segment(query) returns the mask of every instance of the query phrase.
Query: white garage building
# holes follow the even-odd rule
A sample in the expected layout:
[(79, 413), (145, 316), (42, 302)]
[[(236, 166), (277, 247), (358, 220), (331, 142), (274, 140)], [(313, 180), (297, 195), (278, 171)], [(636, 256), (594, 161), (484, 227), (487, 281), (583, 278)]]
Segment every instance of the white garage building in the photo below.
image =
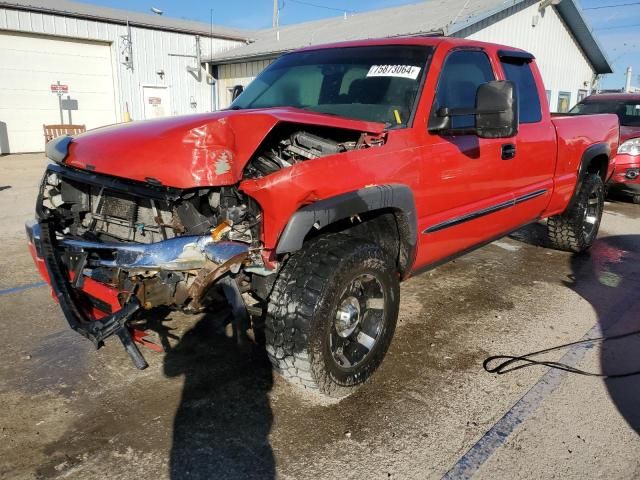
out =
[(547, 94), (552, 111), (564, 111), (591, 92), (599, 75), (613, 72), (610, 64), (575, 1), (571, 0), (430, 0), (410, 5), (281, 27), (257, 32), (253, 42), (228, 51), (221, 51), (212, 56), (213, 73), (219, 81), (218, 101), (221, 108), (228, 106), (231, 100), (231, 93), (235, 85), (247, 85), (259, 72), (280, 55), (295, 49), (310, 45), (356, 39), (413, 35), (444, 35), (505, 44), (526, 50), (535, 55), (548, 90)]
[[(42, 151), (44, 146), (43, 124), (61, 124), (58, 94), (51, 89), (59, 89), (63, 100), (77, 100), (77, 110), (71, 110), (73, 124), (83, 124), (90, 128), (123, 121), (129, 117), (135, 120), (158, 116), (210, 111), (217, 108), (214, 82), (202, 64), (202, 59), (245, 44), (248, 33), (195, 22), (105, 8), (62, 0), (50, 1), (26, 0), (0, 1), (0, 153)], [(69, 123), (69, 111), (64, 111), (64, 123)]]

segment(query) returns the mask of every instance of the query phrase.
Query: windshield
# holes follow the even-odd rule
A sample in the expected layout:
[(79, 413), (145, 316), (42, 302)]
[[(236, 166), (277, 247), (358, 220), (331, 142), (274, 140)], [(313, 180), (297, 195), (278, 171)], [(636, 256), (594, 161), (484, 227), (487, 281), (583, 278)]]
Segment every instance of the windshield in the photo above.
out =
[(316, 112), (369, 121), (381, 122), (400, 127), (408, 124), (411, 119), (422, 80), (432, 51), (431, 47), (419, 46), (394, 45), (382, 46), (339, 48), (292, 53), (281, 57), (260, 74), (231, 105), (231, 109), (265, 108), (286, 106), (305, 109)]
[(572, 114), (582, 115), (602, 113), (606, 113), (617, 114), (621, 125), (626, 126), (640, 126), (640, 102), (620, 101), (595, 101), (591, 102), (577, 104), (569, 113)]

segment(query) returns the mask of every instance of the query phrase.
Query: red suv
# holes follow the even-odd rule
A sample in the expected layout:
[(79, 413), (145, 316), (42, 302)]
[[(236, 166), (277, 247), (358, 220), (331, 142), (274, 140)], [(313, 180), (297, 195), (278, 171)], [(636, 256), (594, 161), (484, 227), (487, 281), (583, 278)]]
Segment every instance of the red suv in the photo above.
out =
[(615, 113), (620, 119), (620, 142), (615, 159), (615, 172), (608, 185), (611, 191), (616, 191), (631, 196), (634, 203), (640, 204), (640, 94), (624, 94), (600, 94), (587, 97), (573, 108), (569, 113), (581, 115), (600, 113)]

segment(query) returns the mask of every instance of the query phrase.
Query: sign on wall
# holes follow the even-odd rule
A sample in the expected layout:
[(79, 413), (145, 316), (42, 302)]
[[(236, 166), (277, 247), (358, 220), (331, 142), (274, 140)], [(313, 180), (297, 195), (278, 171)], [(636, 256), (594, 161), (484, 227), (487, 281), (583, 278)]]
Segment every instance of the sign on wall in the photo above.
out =
[(50, 88), (52, 93), (62, 94), (67, 93), (68, 93), (69, 90), (69, 86), (65, 84), (60, 84), (59, 82), (56, 84), (51, 84)]

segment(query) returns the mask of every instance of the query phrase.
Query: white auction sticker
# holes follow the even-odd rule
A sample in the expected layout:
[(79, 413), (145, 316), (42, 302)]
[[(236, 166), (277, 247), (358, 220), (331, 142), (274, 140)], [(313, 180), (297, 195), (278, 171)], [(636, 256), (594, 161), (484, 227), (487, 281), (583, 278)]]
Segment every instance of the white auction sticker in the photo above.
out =
[(406, 65), (373, 65), (368, 72), (367, 77), (398, 77), (416, 80), (421, 70), (421, 67)]

